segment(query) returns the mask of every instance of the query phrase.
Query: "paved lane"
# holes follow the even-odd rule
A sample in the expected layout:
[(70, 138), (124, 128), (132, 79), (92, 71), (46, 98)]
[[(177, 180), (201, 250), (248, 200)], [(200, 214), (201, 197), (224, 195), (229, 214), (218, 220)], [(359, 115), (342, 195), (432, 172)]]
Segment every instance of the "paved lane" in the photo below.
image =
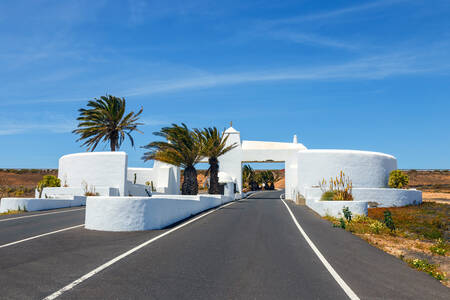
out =
[[(98, 273), (63, 294), (58, 299), (273, 299), (349, 299), (299, 232), (277, 192), (257, 193), (257, 194), (211, 213), (163, 237), (135, 252)], [(0, 249), (0, 299), (42, 299), (129, 250), (163, 233), (169, 232), (171, 228), (155, 231), (116, 233), (92, 231), (79, 228)], [(412, 270), (399, 260), (375, 248), (348, 232), (335, 228), (304, 207), (290, 204), (290, 208), (309, 237), (342, 278), (361, 299), (449, 299), (448, 289), (426, 274)], [(50, 221), (41, 216), (35, 218), (34, 226), (38, 228)], [(62, 227), (68, 224), (58, 216), (60, 224), (55, 226)], [(0, 223), (0, 237), (4, 223)]]
[(41, 212), (35, 212), (31, 214), (26, 213), (14, 215), (9, 215), (1, 216), (0, 221), (0, 245), (2, 245), (34, 236), (82, 224), (84, 223), (85, 209), (81, 209), (79, 207), (75, 208), (60, 210), (56, 210)]
[(279, 199), (248, 199), (234, 204), (169, 235), (100, 273), (63, 295), (61, 299), (81, 299), (90, 298), (117, 299), (347, 299), (345, 294), (328, 272), (304, 240), (299, 235), (285, 208)]

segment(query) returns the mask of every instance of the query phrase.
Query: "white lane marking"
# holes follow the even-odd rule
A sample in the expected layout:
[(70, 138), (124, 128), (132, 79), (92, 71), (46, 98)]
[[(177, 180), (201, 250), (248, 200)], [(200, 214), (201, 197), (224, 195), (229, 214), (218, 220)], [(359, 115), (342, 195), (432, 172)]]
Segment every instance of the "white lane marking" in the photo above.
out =
[(0, 245), (0, 248), (3, 248), (17, 244), (31, 240), (46, 236), (61, 232), (77, 228), (85, 225), (83, 224), (79, 225), (78, 225), (62, 229), (54, 231), (39, 235), (27, 238), (17, 241), (2, 245)]
[(64, 293), (72, 289), (76, 286), (93, 276), (119, 261), (139, 250), (144, 247), (173, 232), (186, 226), (191, 223), (212, 213), (220, 209), (235, 203), (234, 201), (229, 203), (221, 206), (213, 210), (208, 212), (177, 226), (170, 230), (155, 237), (139, 245), (120, 255), (100, 266), (76, 280), (57, 291), (42, 300), (51, 300), (55, 299), (60, 296)]
[(0, 222), (4, 222), (7, 221), (20, 219), (27, 218), (35, 217), (40, 216), (54, 214), (56, 214), (70, 212), (82, 210), (85, 210), (85, 208), (81, 208), (79, 209), (67, 210), (63, 211), (51, 212), (39, 214), (35, 214), (26, 216), (17, 217), (4, 219), (0, 219)]
[(298, 229), (309, 245), (332, 276), (344, 291), (350, 299), (355, 300), (359, 300), (359, 298), (353, 291), (345, 282), (333, 268), (311, 240), (303, 229), (300, 225), (289, 207), (284, 200), (281, 199), (291, 216)]

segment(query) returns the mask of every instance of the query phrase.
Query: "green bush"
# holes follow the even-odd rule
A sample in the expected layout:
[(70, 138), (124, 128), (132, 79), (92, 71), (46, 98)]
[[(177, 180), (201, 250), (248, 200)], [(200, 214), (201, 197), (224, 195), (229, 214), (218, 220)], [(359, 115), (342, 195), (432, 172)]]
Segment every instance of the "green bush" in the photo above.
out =
[(349, 209), (349, 207), (345, 207), (344, 206), (343, 211), (344, 216), (348, 223), (350, 223), (352, 220), (352, 213)]
[(59, 187), (61, 186), (61, 182), (60, 179), (53, 175), (45, 175), (41, 181), (40, 180), (37, 186), (37, 190), (39, 191), (39, 198), (41, 198), (42, 194), (43, 188), (48, 187)]
[(408, 175), (399, 170), (394, 170), (390, 172), (388, 185), (392, 188), (406, 188), (409, 182), (409, 178)]
[(336, 194), (332, 191), (327, 191), (322, 194), (321, 199), (323, 201), (330, 201), (334, 199), (334, 194)]
[(385, 210), (387, 211), (384, 211), (384, 220), (383, 222), (386, 227), (390, 229), (391, 232), (395, 231), (396, 227), (395, 226), (394, 220), (393, 220), (391, 212), (389, 210)]

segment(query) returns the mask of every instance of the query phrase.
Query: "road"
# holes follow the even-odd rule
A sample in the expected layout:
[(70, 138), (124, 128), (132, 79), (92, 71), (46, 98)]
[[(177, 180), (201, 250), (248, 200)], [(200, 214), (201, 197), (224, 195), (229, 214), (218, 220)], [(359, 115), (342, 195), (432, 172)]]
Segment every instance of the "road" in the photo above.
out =
[[(167, 229), (141, 232), (115, 233), (84, 230), (83, 225), (85, 209), (54, 210), (55, 214), (35, 213), (31, 217), (16, 219), (12, 216), (0, 216), (0, 299), (42, 299), (66, 287), (58, 299), (314, 299), (349, 299), (349, 290), (360, 299), (449, 299), (450, 291), (428, 275), (414, 270), (399, 260), (369, 245), (364, 241), (341, 229), (335, 228), (305, 207), (287, 204), (309, 241), (301, 234), (284, 202), (279, 199), (280, 192), (266, 192), (255, 194), (245, 199)], [(140, 248), (123, 256), (119, 256), (140, 245)], [(38, 236), (30, 240), (22, 240), (34, 236)], [(317, 255), (323, 255), (325, 262)]]

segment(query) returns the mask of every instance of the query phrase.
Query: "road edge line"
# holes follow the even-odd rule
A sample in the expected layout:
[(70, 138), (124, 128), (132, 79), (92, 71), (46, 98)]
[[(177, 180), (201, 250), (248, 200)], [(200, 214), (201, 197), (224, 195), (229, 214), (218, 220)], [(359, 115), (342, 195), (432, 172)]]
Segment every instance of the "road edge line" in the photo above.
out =
[(344, 291), (350, 299), (354, 300), (358, 300), (360, 299), (356, 294), (345, 282), (326, 259), (312, 241), (306, 233), (298, 222), (295, 216), (292, 212), (290, 208), (285, 201), (280, 198), (280, 199), (286, 207), (295, 224), (302, 235), (316, 255), (320, 260), (327, 270), (332, 276), (339, 285)]
[(85, 225), (83, 224), (79, 224), (81, 225), (78, 225), (62, 229), (50, 232), (27, 238), (13, 242), (1, 245), (0, 244), (0, 249), (3, 248), (24, 242), (42, 237), (65, 231), (77, 228)]
[(123, 259), (144, 247), (171, 233), (188, 225), (208, 215), (232, 204), (236, 203), (236, 200), (228, 203), (203, 214), (194, 218), (167, 231), (143, 243), (110, 260), (96, 268), (90, 272), (86, 274), (62, 288), (48, 296), (42, 300), (51, 300), (55, 299), (91, 277), (104, 270), (110, 266)]
[(40, 216), (55, 214), (70, 212), (75, 211), (85, 210), (85, 208), (78, 208), (80, 209), (75, 209), (71, 210), (71, 209), (63, 211), (52, 212), (37, 214), (30, 215), (18, 217), (2, 219), (0, 219), (0, 222), (3, 222), (13, 220), (28, 218)]

